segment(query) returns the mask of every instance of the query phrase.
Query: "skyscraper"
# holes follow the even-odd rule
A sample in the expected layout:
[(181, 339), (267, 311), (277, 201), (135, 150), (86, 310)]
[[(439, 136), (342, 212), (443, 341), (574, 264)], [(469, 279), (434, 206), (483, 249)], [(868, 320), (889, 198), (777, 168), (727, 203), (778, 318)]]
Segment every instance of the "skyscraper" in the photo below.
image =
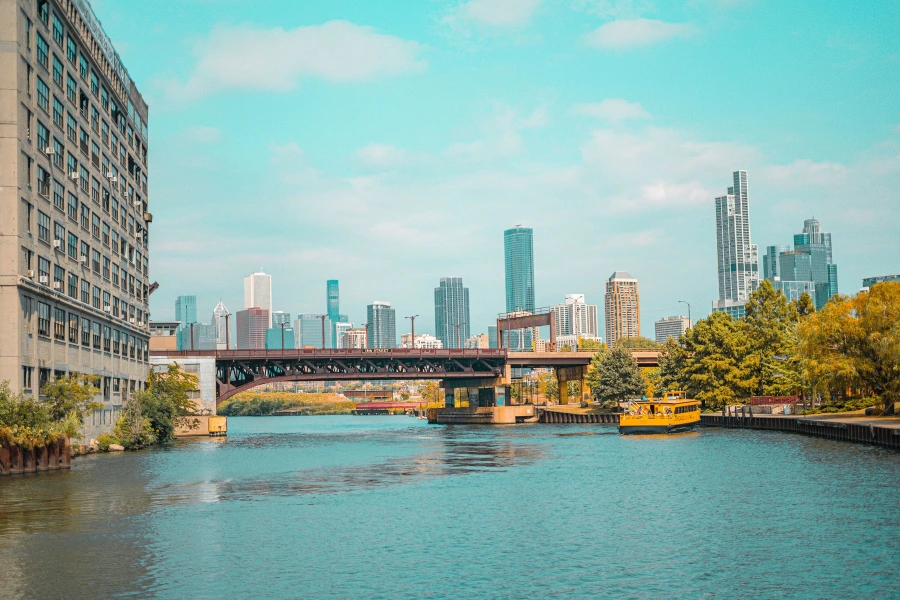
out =
[(197, 322), (196, 296), (192, 295), (183, 295), (177, 297), (175, 303), (175, 320), (185, 324), (193, 323)]
[(367, 308), (368, 342), (370, 348), (395, 348), (397, 344), (396, 333), (395, 314), (395, 310), (391, 307), (389, 302), (379, 301), (373, 301)]
[(268, 311), (257, 307), (253, 307), (237, 312), (236, 317), (237, 343), (237, 349), (265, 349), (266, 332), (270, 318)]
[(623, 271), (615, 271), (606, 282), (605, 308), (606, 318), (606, 343), (612, 347), (619, 338), (632, 337), (638, 337), (640, 333), (640, 303), (637, 280), (628, 273)]
[[(308, 313), (300, 313), (294, 322), (295, 336), (296, 341), (299, 348), (307, 347), (333, 349), (331, 332), (334, 330), (331, 322), (327, 315), (323, 315)], [(324, 327), (324, 337), (323, 334), (323, 325)]]
[(231, 340), (226, 328), (230, 325), (226, 316), (230, 314), (221, 299), (214, 309), (211, 322), (216, 328), (216, 349), (231, 349), (227, 347)]
[[(469, 336), (470, 326), (469, 303), (469, 289), (463, 286), (462, 277), (445, 277), (440, 279), (439, 286), (434, 289), (435, 309), (435, 337), (441, 341), (444, 348), (460, 348)], [(456, 325), (460, 325), (458, 332)]]
[(555, 316), (557, 337), (564, 336), (573, 336), (577, 343), (577, 338), (589, 338), (594, 339), (599, 338), (598, 319), (598, 305), (586, 304), (584, 294), (566, 294), (566, 303), (557, 305), (553, 308)]
[(283, 328), (279, 326), (267, 329), (265, 337), (265, 349), (271, 350), (291, 349), (295, 347), (295, 342), (294, 329), (287, 326)]
[(504, 232), (505, 283), (506, 287), (506, 311), (533, 311), (535, 300), (534, 277), (533, 242), (533, 230), (525, 227), (517, 226)]
[(272, 314), (272, 328), (279, 328), (283, 322), (287, 328), (289, 327), (291, 322), (290, 319), (290, 313), (283, 311), (274, 311)]
[(814, 219), (806, 219), (804, 223), (803, 231), (793, 236), (794, 247), (792, 251), (790, 246), (769, 246), (764, 261), (764, 276), (771, 281), (774, 288), (782, 291), (789, 300), (797, 299), (804, 293), (809, 294), (817, 308), (822, 308), (829, 299), (838, 293), (837, 266), (833, 261), (831, 233), (822, 232), (819, 222)]
[(763, 256), (763, 274), (764, 278), (771, 279), (777, 277), (781, 278), (779, 260), (779, 256), (783, 253), (791, 251), (790, 245), (774, 245), (766, 247), (766, 252)]
[(271, 276), (262, 272), (253, 273), (244, 278), (244, 309), (259, 308), (267, 311), (267, 328), (272, 326), (272, 280)]
[(332, 322), (338, 322), (340, 313), (339, 290), (339, 280), (329, 280), (326, 282), (327, 290), (327, 313)]
[(680, 315), (676, 316), (665, 317), (655, 322), (655, 340), (659, 343), (665, 343), (669, 337), (673, 337), (677, 339), (688, 329), (692, 328), (692, 323), (686, 316)]
[(727, 195), (715, 199), (719, 300), (713, 303), (713, 311), (725, 311), (737, 318), (744, 316), (744, 306), (752, 292), (757, 289), (759, 277), (758, 260), (758, 247), (751, 243), (748, 180), (746, 171), (736, 171), (733, 175), (733, 187), (729, 187)]

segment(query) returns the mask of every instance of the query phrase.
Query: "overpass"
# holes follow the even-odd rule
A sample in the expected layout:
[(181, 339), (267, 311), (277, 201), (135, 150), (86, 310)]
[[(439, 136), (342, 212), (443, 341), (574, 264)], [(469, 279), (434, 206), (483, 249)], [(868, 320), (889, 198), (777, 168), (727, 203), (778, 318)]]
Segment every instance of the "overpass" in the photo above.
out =
[[(193, 362), (208, 363), (215, 373), (215, 405), (238, 393), (269, 383), (311, 381), (442, 380), (446, 391), (464, 387), (469, 389), (510, 385), (511, 368), (555, 368), (560, 381), (583, 380), (594, 352), (515, 352), (504, 349), (304, 349), (275, 350), (207, 350), (151, 351), (151, 363), (158, 365), (171, 362)], [(633, 354), (641, 367), (656, 366), (658, 354), (654, 351), (634, 350)], [(201, 368), (201, 387), (205, 373)]]

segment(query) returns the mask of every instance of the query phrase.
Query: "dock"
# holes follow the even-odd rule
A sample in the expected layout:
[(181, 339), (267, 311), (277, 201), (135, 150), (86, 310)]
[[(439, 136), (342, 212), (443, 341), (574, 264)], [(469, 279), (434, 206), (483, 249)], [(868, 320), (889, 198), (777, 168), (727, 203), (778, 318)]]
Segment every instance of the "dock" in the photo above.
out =
[(709, 427), (737, 428), (788, 432), (834, 440), (868, 444), (900, 450), (900, 418), (876, 418), (843, 414), (830, 415), (824, 414), (805, 416), (757, 415), (747, 412), (733, 416), (718, 414), (701, 414), (701, 425)]

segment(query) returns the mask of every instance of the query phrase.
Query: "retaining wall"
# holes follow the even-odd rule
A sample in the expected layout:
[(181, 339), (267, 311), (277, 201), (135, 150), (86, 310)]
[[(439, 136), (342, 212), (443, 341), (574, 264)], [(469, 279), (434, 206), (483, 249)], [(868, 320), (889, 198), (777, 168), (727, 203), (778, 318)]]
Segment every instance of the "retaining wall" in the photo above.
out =
[(701, 416), (701, 425), (715, 427), (738, 428), (792, 432), (826, 439), (871, 444), (900, 450), (900, 428), (879, 426), (871, 423), (853, 423), (797, 417), (761, 416), (728, 416), (705, 414)]
[(69, 438), (63, 438), (47, 445), (30, 449), (16, 445), (12, 445), (4, 440), (0, 440), (0, 476), (5, 475), (39, 472), (62, 469), (69, 469), (71, 465), (71, 447)]

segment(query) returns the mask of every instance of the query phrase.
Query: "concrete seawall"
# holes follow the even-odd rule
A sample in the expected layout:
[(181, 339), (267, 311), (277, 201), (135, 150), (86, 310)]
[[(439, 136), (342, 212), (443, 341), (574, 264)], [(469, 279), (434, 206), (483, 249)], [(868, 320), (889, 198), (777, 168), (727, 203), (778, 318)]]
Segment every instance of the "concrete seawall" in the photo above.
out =
[(883, 420), (854, 417), (836, 417), (817, 415), (808, 417), (769, 415), (750, 415), (724, 416), (717, 414), (703, 414), (701, 418), (701, 425), (712, 427), (737, 428), (789, 432), (834, 440), (870, 444), (900, 450), (900, 420)]

